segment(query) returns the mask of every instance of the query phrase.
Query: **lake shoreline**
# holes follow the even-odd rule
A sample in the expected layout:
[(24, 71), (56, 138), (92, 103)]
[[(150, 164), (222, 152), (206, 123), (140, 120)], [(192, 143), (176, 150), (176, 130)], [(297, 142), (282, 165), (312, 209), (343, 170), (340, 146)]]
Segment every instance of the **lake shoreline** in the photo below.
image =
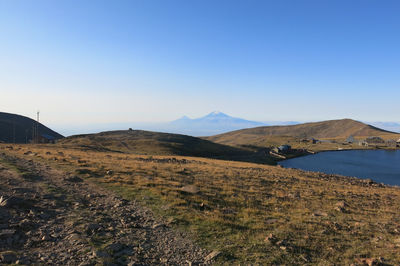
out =
[(336, 149), (316, 150), (317, 151), (307, 150), (308, 153), (298, 154), (299, 155), (294, 154), (293, 153), (291, 157), (288, 158), (287, 156), (285, 159), (277, 159), (277, 165), (280, 162), (289, 160), (302, 157), (313, 155), (320, 153), (327, 152), (332, 152), (339, 151), (337, 152), (344, 151), (364, 151), (383, 150), (394, 151), (399, 150), (400, 152), (400, 147), (395, 147), (397, 148), (391, 147), (373, 147), (369, 148), (356, 148), (344, 149), (340, 148)]
[[(398, 163), (400, 159), (400, 149), (348, 149), (347, 150), (320, 151), (309, 155), (314, 155), (314, 157), (306, 156), (297, 157), (279, 161), (277, 163), (280, 167), (297, 169), (299, 170), (315, 172), (320, 172), (326, 174), (342, 175), (348, 177), (355, 177), (361, 179), (370, 179), (376, 182), (391, 186), (400, 186), (400, 167)], [(348, 153), (343, 153), (345, 151)]]

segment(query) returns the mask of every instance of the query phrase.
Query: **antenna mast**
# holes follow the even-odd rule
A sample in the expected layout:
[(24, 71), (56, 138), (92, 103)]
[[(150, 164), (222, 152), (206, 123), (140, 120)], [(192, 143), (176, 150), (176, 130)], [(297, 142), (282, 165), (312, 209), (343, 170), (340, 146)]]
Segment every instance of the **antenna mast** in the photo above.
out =
[(34, 142), (39, 143), (39, 135), (40, 137), (39, 132), (39, 116), (40, 112), (38, 109), (37, 113), (37, 117), (36, 130), (36, 141)]
[(34, 121), (33, 125), (32, 138), (32, 143), (39, 143), (39, 117), (40, 111), (38, 110), (36, 114), (37, 114), (37, 118), (36, 123)]

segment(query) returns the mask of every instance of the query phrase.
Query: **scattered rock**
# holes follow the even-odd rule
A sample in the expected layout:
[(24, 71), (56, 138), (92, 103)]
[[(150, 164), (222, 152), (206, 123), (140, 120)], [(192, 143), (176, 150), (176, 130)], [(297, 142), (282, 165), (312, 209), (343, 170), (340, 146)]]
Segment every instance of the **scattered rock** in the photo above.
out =
[(52, 237), (46, 232), (40, 232), (40, 236), (39, 236), (42, 241), (51, 241), (52, 239)]
[(198, 187), (194, 185), (187, 185), (183, 187), (182, 186), (181, 191), (191, 194), (196, 194), (200, 192), (198, 191), (200, 191)]
[(8, 202), (8, 201), (5, 197), (1, 196), (0, 199), (0, 206), (4, 207), (7, 206)]
[(105, 174), (109, 175), (113, 175), (115, 173), (111, 170), (109, 170), (105, 172), (107, 173)]
[(118, 202), (112, 207), (117, 208), (118, 208), (124, 205), (123, 204), (120, 200), (119, 202)]
[(205, 261), (210, 261), (214, 259), (220, 255), (222, 253), (218, 251), (213, 251), (205, 257)]
[(29, 259), (27, 258), (21, 258), (17, 260), (16, 259), (15, 264), (20, 265), (30, 265), (31, 263)]
[(203, 202), (199, 205), (199, 209), (202, 211), (204, 211), (206, 208), (206, 206)]
[(157, 223), (153, 225), (152, 228), (153, 229), (160, 228), (158, 227), (162, 227), (165, 225), (161, 223)]
[(278, 240), (276, 236), (271, 233), (271, 234), (268, 235), (264, 240), (264, 241), (269, 243), (274, 244), (277, 242), (278, 242)]
[[(202, 264), (206, 258), (211, 261), (220, 254), (215, 252), (210, 254), (193, 243), (182, 232), (178, 233), (166, 227), (164, 222), (155, 217), (153, 213), (136, 202), (123, 200), (113, 192), (100, 188), (93, 184), (89, 183), (74, 170), (66, 173), (47, 165), (43, 161), (25, 160), (21, 153), (19, 158), (10, 162), (28, 174), (23, 176), (8, 169), (0, 172), (0, 192), (5, 203), (7, 198), (14, 198), (7, 202), (7, 206), (0, 206), (0, 250), (13, 250), (18, 247), (18, 254), (8, 254), (0, 252), (0, 265), (10, 263), (27, 265), (93, 265), (101, 263), (105, 265), (125, 265), (132, 261), (134, 265), (154, 265), (163, 262), (170, 265), (179, 265), (187, 259)], [(80, 166), (81, 173), (93, 174), (92, 169)], [(49, 161), (58, 151), (52, 151), (53, 156), (48, 156)], [(102, 248), (97, 251), (93, 251), (95, 245)], [(39, 154), (44, 154), (47, 150), (42, 150)], [(25, 178), (29, 175), (36, 178)]]
[(288, 196), (289, 198), (294, 199), (300, 199), (301, 197), (299, 192), (297, 191), (294, 193), (289, 193)]
[(341, 213), (345, 212), (345, 209), (341, 207), (336, 206), (334, 209), (335, 210), (339, 212), (343, 212)]
[(278, 219), (269, 219), (264, 222), (267, 224), (273, 224), (279, 221)]
[(344, 201), (340, 201), (336, 203), (335, 206), (338, 207), (343, 208), (347, 208), (348, 206), (348, 204)]
[(46, 234), (47, 235), (43, 235), (41, 239), (43, 241), (51, 241), (52, 240), (51, 236)]
[(312, 216), (317, 217), (321, 217), (319, 216), (326, 217), (328, 216), (328, 213), (324, 212), (316, 211), (318, 212), (313, 213)]
[(72, 233), (72, 234), (68, 236), (68, 239), (73, 241), (80, 240), (81, 239), (80, 235), (76, 233)]
[(7, 238), (13, 236), (16, 231), (17, 230), (11, 229), (2, 229), (4, 230), (0, 230), (0, 238)]
[(283, 239), (284, 240), (281, 240), (277, 242), (276, 243), (277, 246), (281, 247), (285, 247), (286, 250), (287, 242), (287, 241)]
[(15, 262), (16, 260), (17, 262), (17, 258), (14, 252), (8, 251), (5, 252), (0, 255), (1, 262), (10, 264)]
[(358, 263), (364, 265), (372, 266), (375, 265), (385, 265), (384, 262), (384, 258), (380, 257), (381, 258), (360, 258), (355, 261)]
[(348, 204), (344, 201), (340, 201), (336, 203), (334, 209), (335, 210), (339, 212), (342, 212), (343, 213), (347, 211), (346, 209), (348, 206)]
[(93, 252), (93, 256), (99, 258), (107, 258), (111, 256), (106, 252), (98, 250)]
[(89, 235), (91, 235), (98, 231), (101, 227), (99, 224), (95, 223), (92, 223), (88, 225), (86, 232)]

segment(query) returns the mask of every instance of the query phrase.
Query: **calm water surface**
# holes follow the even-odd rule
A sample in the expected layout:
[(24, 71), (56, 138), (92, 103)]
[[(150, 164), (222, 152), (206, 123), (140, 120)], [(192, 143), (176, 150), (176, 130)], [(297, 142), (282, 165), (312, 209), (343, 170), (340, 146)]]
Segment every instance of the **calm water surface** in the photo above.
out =
[(286, 160), (279, 163), (281, 166), (289, 168), (296, 168), (311, 171), (316, 171), (331, 174), (337, 174), (362, 178), (370, 178), (377, 182), (392, 185), (400, 185), (400, 150), (393, 151), (385, 150), (353, 150), (351, 151), (339, 151), (323, 152), (312, 155)]

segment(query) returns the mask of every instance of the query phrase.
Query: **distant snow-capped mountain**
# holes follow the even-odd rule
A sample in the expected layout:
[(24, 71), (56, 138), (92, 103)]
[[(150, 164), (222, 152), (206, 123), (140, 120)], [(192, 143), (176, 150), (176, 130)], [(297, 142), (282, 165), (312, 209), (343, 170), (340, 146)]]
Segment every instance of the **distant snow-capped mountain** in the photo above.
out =
[[(216, 111), (202, 117), (193, 119), (185, 116), (171, 122), (157, 123), (134, 122), (98, 124), (87, 125), (84, 127), (79, 128), (75, 126), (71, 126), (63, 129), (58, 129), (68, 136), (75, 134), (92, 133), (120, 129), (126, 129), (130, 128), (161, 132), (183, 134), (194, 136), (211, 136), (236, 130), (261, 126), (274, 125), (284, 125), (297, 124), (298, 122), (273, 121), (267, 122), (258, 122), (230, 116), (221, 112)], [(73, 128), (73, 130), (67, 129), (69, 128)]]
[(184, 116), (167, 124), (167, 129), (172, 132), (197, 136), (205, 136), (218, 134), (235, 130), (266, 125), (265, 123), (247, 120), (230, 116), (221, 112), (215, 111), (203, 117), (192, 119), (186, 116)]

